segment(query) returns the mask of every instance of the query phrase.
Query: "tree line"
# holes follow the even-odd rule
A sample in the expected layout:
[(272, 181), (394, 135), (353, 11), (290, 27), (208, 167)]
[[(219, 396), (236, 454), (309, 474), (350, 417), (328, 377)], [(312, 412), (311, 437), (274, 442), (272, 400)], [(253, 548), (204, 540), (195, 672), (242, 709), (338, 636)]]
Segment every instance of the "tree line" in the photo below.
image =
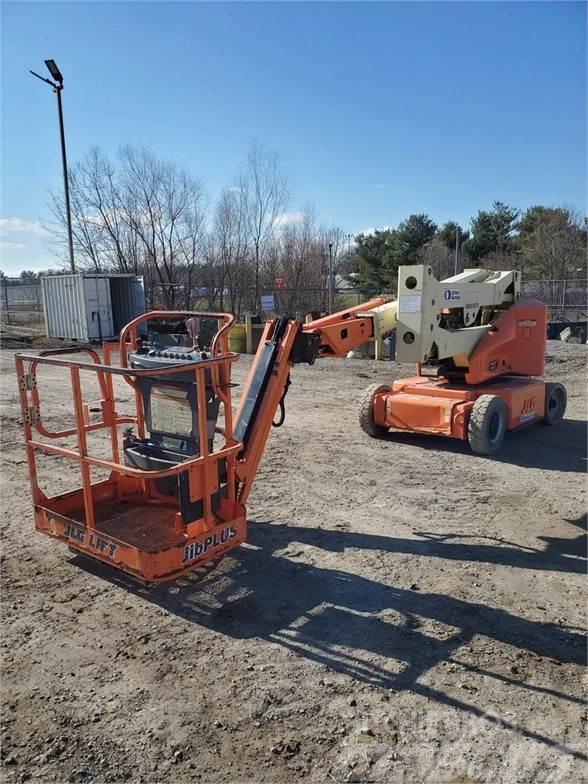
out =
[(356, 236), (351, 278), (356, 286), (366, 294), (378, 291), (394, 291), (399, 265), (422, 263), (430, 265), (438, 278), (448, 277), (469, 267), (482, 267), (492, 269), (520, 269), (527, 280), (557, 280), (586, 277), (587, 226), (585, 220), (572, 208), (536, 205), (522, 211), (496, 200), (490, 210), (481, 210), (472, 218), (469, 231), (451, 220), (440, 227), (426, 214), (412, 214), (394, 229), (390, 228)]
[[(144, 274), (148, 288), (165, 309), (189, 309), (197, 302), (208, 310), (229, 310), (237, 315), (258, 310), (261, 294), (274, 290), (276, 278), (285, 282), (279, 306), (289, 311), (312, 309), (315, 298), (306, 291), (319, 292), (323, 308), (329, 264), (335, 276), (343, 257), (344, 231), (321, 223), (313, 206), (308, 203), (298, 212), (289, 212), (292, 199), (281, 156), (255, 141), (251, 144), (243, 169), (211, 205), (200, 181), (173, 163), (161, 159), (147, 149), (127, 146), (121, 148), (114, 162), (96, 147), (70, 171), (70, 193), (75, 259), (81, 270)], [(65, 259), (67, 242), (65, 209), (61, 192), (52, 193), (51, 206), (54, 222), (52, 229), (55, 251)]]
[[(439, 279), (468, 267), (481, 266), (496, 269), (521, 268), (525, 279), (578, 278), (586, 274), (586, 223), (572, 208), (537, 205), (521, 211), (496, 200), (490, 210), (479, 210), (467, 229), (450, 220), (440, 227), (427, 214), (412, 214), (397, 226), (351, 236), (340, 227), (324, 225), (311, 203), (292, 212), (292, 196), (281, 155), (253, 140), (242, 169), (214, 202), (210, 202), (201, 181), (179, 166), (142, 147), (123, 146), (113, 160), (96, 147), (70, 169), (70, 193), (76, 265), (80, 270), (143, 274), (154, 304), (168, 309), (228, 310), (238, 315), (259, 310), (260, 295), (273, 291), (280, 280), (285, 288), (279, 290), (279, 307), (282, 312), (303, 312), (326, 308), (329, 273), (336, 284), (355, 289), (360, 297), (395, 291), (398, 266), (420, 262), (430, 265)], [(52, 224), (48, 226), (54, 251), (64, 262), (67, 258), (67, 229), (62, 191), (51, 193)], [(35, 273), (22, 272), (23, 281)]]

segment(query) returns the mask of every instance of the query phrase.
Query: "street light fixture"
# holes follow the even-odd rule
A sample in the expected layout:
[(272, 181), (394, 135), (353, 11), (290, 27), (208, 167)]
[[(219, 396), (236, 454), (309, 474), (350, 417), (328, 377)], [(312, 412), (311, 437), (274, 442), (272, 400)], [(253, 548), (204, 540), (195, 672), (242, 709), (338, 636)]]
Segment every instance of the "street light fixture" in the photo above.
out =
[(69, 251), (70, 265), (72, 273), (75, 273), (75, 267), (73, 245), (73, 238), (71, 218), (70, 200), (66, 150), (63, 117), (61, 93), (63, 86), (63, 76), (53, 58), (44, 61), (47, 68), (54, 81), (46, 78), (31, 70), (30, 73), (42, 81), (50, 85), (57, 96), (60, 137), (63, 169), (64, 189), (67, 223)]
[(47, 68), (54, 79), (61, 84), (63, 83), (63, 77), (57, 65), (53, 59), (49, 59), (44, 61)]

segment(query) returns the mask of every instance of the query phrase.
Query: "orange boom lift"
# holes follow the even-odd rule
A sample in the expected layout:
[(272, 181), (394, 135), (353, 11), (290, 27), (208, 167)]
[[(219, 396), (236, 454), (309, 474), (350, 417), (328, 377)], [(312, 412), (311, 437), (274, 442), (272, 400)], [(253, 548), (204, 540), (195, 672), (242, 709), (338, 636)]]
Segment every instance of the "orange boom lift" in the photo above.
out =
[(468, 441), (473, 451), (480, 454), (493, 454), (501, 448), (506, 432), (539, 422), (552, 426), (562, 418), (566, 407), (566, 390), (560, 383), (546, 383), (542, 380), (546, 343), (546, 306), (538, 301), (520, 299), (520, 273), (516, 271), (495, 271), (472, 269), (441, 281), (437, 280), (427, 265), (399, 267), (398, 297), (396, 319), (396, 357), (400, 362), (416, 362), (416, 376), (396, 381), (391, 385), (374, 385), (365, 391), (359, 410), (360, 427), (372, 437), (382, 436), (391, 429), (446, 436)]
[[(286, 317), (267, 322), (234, 418), (231, 406), (231, 367), (240, 356), (228, 350), (228, 333), (235, 317), (221, 313), (150, 312), (132, 321), (122, 330), (118, 344), (104, 342), (102, 358), (96, 349), (84, 347), (42, 351), (38, 354), (16, 354), (16, 364), (36, 527), (40, 532), (66, 543), (74, 551), (111, 565), (147, 584), (170, 580), (228, 552), (246, 539), (246, 502), (278, 407), (284, 419), (284, 398), (290, 382), (290, 369), (295, 362), (313, 363), (318, 355), (343, 356), (351, 349), (367, 341), (373, 332), (372, 318), (361, 311), (384, 306), (384, 300), (380, 298), (323, 319), (319, 330)], [(53, 432), (43, 423), (37, 374), (40, 365), (61, 369), (70, 379), (74, 418), (71, 428)], [(36, 460), (37, 453), (56, 455), (81, 466), (81, 488), (49, 498), (38, 483)], [(118, 412), (114, 389), (117, 376), (133, 389), (134, 410), (130, 415)], [(83, 400), (80, 373), (95, 372), (101, 396), (96, 402)], [(109, 433), (107, 456), (91, 447), (91, 436), (99, 430)], [(202, 350), (204, 327), (214, 324), (208, 348)], [(108, 470), (108, 478), (92, 482), (92, 470)], [(74, 361), (69, 355), (75, 352), (87, 354), (87, 361)], [(54, 442), (73, 439), (68, 447)], [(118, 366), (111, 361), (118, 352)]]

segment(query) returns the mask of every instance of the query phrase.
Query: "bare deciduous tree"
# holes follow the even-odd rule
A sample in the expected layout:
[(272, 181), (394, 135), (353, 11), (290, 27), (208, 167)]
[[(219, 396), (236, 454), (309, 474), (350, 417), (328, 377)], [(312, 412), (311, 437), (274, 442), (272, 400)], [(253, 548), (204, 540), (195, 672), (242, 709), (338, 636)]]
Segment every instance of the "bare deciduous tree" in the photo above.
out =
[(143, 248), (146, 266), (150, 268), (161, 287), (163, 304), (173, 310), (178, 300), (185, 301), (186, 297), (177, 294), (179, 267), (188, 265), (191, 279), (201, 241), (204, 221), (204, 199), (201, 184), (172, 163), (162, 161), (149, 151), (125, 146), (120, 152), (120, 161), (122, 169), (120, 182), (121, 210), (126, 224), (138, 238)]
[(228, 306), (237, 316), (241, 314), (245, 292), (244, 288), (248, 278), (249, 262), (248, 206), (246, 194), (240, 187), (232, 187), (223, 191), (216, 206), (214, 222), (214, 226), (219, 266), (219, 279), (218, 284), (220, 309), (225, 308), (225, 297), (228, 297)]
[[(126, 146), (119, 151), (118, 166), (113, 165), (101, 151), (95, 148), (71, 170), (70, 181), (73, 233), (79, 266), (96, 270), (112, 270), (124, 273), (148, 272), (161, 288), (161, 298), (165, 307), (173, 308), (178, 302), (188, 306), (195, 267), (199, 262), (206, 217), (206, 207), (200, 183), (173, 164), (161, 160), (145, 149)], [(66, 219), (61, 194), (52, 194), (53, 214), (59, 227), (57, 238), (62, 245), (66, 227)]]
[(543, 208), (539, 218), (531, 231), (523, 237), (521, 256), (525, 267), (534, 277), (557, 280), (577, 277), (578, 273), (586, 271), (586, 232), (584, 223), (578, 212), (570, 208)]
[(266, 245), (272, 238), (280, 224), (281, 220), (290, 200), (290, 195), (287, 180), (284, 173), (280, 155), (274, 151), (266, 151), (258, 141), (254, 139), (249, 150), (246, 171), (238, 180), (238, 186), (246, 201), (246, 215), (249, 234), (252, 243), (254, 258), (254, 301), (258, 303), (260, 291), (260, 276), (263, 253)]
[[(454, 252), (450, 251), (446, 244), (441, 237), (436, 236), (423, 247), (419, 255), (419, 260), (433, 269), (433, 274), (440, 280), (454, 275), (455, 259)], [(458, 271), (462, 269), (460, 264)]]
[[(120, 272), (137, 272), (141, 262), (140, 248), (137, 235), (124, 219), (121, 185), (115, 168), (98, 148), (92, 148), (86, 157), (70, 170), (70, 195), (72, 211), (72, 227), (74, 238), (74, 248), (83, 268), (88, 265), (96, 271), (110, 269)], [(66, 221), (62, 195), (55, 192), (52, 196), (52, 209), (54, 217), (62, 230), (58, 235), (58, 240), (63, 244)]]

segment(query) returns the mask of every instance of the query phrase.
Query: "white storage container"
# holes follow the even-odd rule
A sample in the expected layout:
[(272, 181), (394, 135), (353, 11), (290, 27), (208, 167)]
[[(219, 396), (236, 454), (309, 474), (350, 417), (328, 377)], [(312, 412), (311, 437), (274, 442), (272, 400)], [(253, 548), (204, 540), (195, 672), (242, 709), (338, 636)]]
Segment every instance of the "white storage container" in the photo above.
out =
[(91, 342), (97, 342), (117, 337), (124, 325), (145, 311), (145, 301), (143, 277), (130, 274), (78, 273), (52, 276), (45, 276), (41, 278), (46, 331), (47, 336)]

